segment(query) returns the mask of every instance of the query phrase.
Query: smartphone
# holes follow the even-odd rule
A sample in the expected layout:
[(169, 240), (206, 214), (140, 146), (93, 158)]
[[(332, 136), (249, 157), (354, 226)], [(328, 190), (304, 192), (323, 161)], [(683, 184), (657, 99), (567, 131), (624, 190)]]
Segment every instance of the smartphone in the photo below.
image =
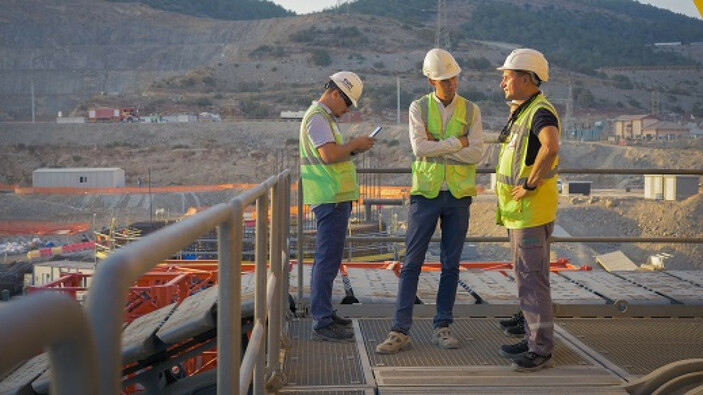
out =
[(378, 134), (382, 129), (382, 127), (381, 126), (377, 126), (371, 133), (371, 134), (368, 136), (373, 138), (377, 136)]

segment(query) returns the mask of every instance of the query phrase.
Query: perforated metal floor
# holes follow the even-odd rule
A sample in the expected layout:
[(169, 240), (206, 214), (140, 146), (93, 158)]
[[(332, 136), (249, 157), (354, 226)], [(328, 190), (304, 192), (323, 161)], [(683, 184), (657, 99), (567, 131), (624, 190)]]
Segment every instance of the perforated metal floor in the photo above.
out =
[(559, 325), (602, 356), (632, 375), (644, 375), (664, 365), (678, 360), (703, 357), (703, 319), (645, 318), (616, 319), (600, 318), (592, 319), (566, 319), (557, 321)]
[[(431, 343), (432, 321), (428, 319), (414, 320), (411, 332), (412, 345), (411, 349), (395, 354), (387, 355), (375, 353), (375, 347), (385, 339), (392, 324), (392, 320), (386, 319), (365, 319), (360, 321), (366, 347), (372, 367), (386, 367), (390, 366), (399, 367), (424, 366), (430, 367), (451, 366), (510, 366), (510, 361), (499, 354), (499, 349), (502, 344), (517, 343), (520, 339), (507, 337), (499, 328), (497, 319), (480, 318), (457, 319), (451, 327), (452, 333), (460, 341), (460, 348), (455, 350), (447, 350), (441, 349)], [(557, 339), (554, 352), (557, 365), (573, 365), (582, 366), (590, 364), (572, 351)]]
[(290, 393), (326, 391), (361, 391), (376, 390), (380, 393), (407, 390), (443, 388), (442, 393), (466, 393), (470, 389), (476, 393), (486, 393), (486, 389), (503, 390), (516, 387), (533, 388), (543, 388), (547, 379), (551, 388), (557, 392), (567, 388), (610, 388), (613, 393), (620, 393), (618, 387), (623, 381), (566, 339), (558, 335), (555, 347), (555, 368), (529, 375), (512, 371), (510, 361), (500, 356), (498, 351), (501, 344), (513, 343), (520, 339), (508, 338), (499, 330), (497, 318), (481, 318), (457, 319), (451, 329), (461, 343), (461, 348), (454, 350), (439, 349), (431, 343), (432, 319), (415, 319), (411, 333), (414, 347), (394, 355), (375, 354), (375, 346), (384, 340), (391, 325), (391, 319), (379, 319), (355, 319), (356, 342), (339, 343), (314, 341), (310, 339), (311, 329), (311, 319), (297, 320), (291, 323), (292, 348), (288, 350), (284, 363), (284, 372), (288, 378), (288, 383), (281, 393)]

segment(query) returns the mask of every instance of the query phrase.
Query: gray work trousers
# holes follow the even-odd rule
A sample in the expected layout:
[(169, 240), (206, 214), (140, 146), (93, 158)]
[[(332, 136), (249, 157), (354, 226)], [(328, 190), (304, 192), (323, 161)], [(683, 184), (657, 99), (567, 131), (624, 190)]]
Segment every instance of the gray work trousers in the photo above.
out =
[(554, 223), (552, 222), (541, 226), (521, 229), (509, 229), (511, 249), (520, 306), (525, 318), (525, 338), (528, 342), (529, 351), (545, 356), (552, 353), (554, 345), (554, 326), (549, 277), (550, 273), (550, 249), (548, 240), (554, 230)]

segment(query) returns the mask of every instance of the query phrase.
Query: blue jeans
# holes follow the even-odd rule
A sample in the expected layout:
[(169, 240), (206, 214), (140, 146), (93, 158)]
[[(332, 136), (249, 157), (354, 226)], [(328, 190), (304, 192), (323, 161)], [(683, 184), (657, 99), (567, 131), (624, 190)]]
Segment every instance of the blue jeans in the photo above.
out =
[(312, 209), (317, 223), (316, 246), (310, 286), (310, 311), (313, 318), (313, 329), (318, 329), (331, 324), (333, 311), (331, 299), (334, 280), (341, 266), (347, 229), (352, 206), (352, 202), (322, 204)]
[(433, 321), (434, 327), (447, 326), (453, 322), (453, 312), (459, 276), (459, 264), (469, 224), (469, 209), (472, 197), (457, 199), (448, 191), (441, 191), (438, 197), (431, 200), (419, 195), (411, 195), (406, 238), (406, 254), (399, 280), (396, 308), (392, 330), (408, 333), (412, 324), (412, 317), (419, 277), (429, 244), (439, 220), (441, 229), (440, 256), (441, 268), (439, 288), (436, 301), (436, 314)]

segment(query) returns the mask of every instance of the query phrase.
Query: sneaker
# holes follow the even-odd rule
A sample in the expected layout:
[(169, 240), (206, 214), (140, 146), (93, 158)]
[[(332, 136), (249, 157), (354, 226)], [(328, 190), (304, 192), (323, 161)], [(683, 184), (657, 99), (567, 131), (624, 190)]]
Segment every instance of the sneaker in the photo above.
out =
[(515, 326), (519, 324), (523, 324), (524, 326), (524, 317), (521, 310), (519, 312), (514, 314), (510, 319), (504, 320), (499, 321), (499, 325), (502, 330), (506, 330), (507, 328)]
[(504, 330), (504, 332), (507, 336), (519, 338), (523, 338), (525, 334), (525, 330), (524, 321), (523, 321), (518, 324), (514, 326), (509, 327)]
[(438, 327), (433, 330), (432, 343), (439, 346), (440, 348), (449, 349), (454, 349), (459, 348), (459, 343), (457, 339), (451, 333), (448, 327)]
[(352, 326), (352, 320), (348, 318), (339, 316), (334, 312), (333, 312), (331, 317), (333, 322), (334, 323), (339, 326), (348, 327)]
[(524, 340), (518, 343), (507, 345), (502, 345), (500, 348), (500, 354), (504, 357), (512, 359), (518, 359), (522, 357), (529, 352), (529, 348), (527, 340)]
[(518, 359), (513, 360), (512, 366), (513, 370), (521, 372), (529, 372), (538, 370), (544, 368), (550, 368), (554, 366), (554, 362), (551, 354), (544, 356), (537, 354), (533, 352), (527, 352), (525, 355)]
[(329, 325), (317, 329), (313, 329), (313, 332), (311, 338), (312, 340), (325, 341), (342, 342), (349, 341), (354, 341), (354, 332), (349, 328), (337, 325), (334, 322)]
[(385, 341), (376, 347), (376, 353), (383, 354), (394, 354), (399, 351), (407, 349), (411, 346), (410, 336), (402, 333), (401, 332), (391, 331)]

